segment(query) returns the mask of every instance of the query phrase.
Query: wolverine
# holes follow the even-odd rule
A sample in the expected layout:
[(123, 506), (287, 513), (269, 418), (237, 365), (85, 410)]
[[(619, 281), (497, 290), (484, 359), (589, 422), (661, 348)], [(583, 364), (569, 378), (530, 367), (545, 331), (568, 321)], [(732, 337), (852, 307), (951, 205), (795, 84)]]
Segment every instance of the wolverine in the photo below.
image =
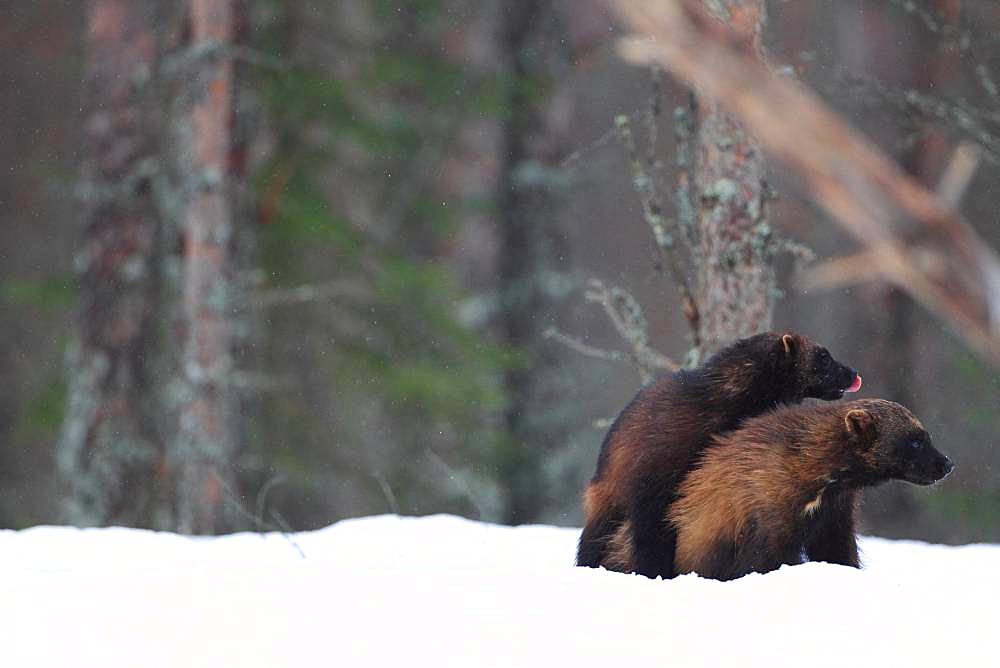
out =
[[(675, 566), (678, 573), (695, 572), (705, 577), (727, 580), (808, 560), (860, 567), (854, 519), (861, 490), (894, 478), (923, 486), (942, 480), (955, 468), (951, 461), (933, 446), (929, 433), (909, 410), (891, 401), (872, 399), (839, 404), (786, 407), (749, 420), (741, 428), (712, 439), (699, 466), (686, 478), (664, 519), (678, 532)], [(628, 560), (627, 531), (619, 531), (616, 556)]]
[(673, 503), (679, 487), (712, 436), (737, 428), (742, 421), (780, 405), (801, 403), (806, 397), (832, 401), (861, 388), (861, 377), (856, 371), (833, 359), (827, 349), (801, 334), (768, 332), (743, 339), (716, 353), (699, 368), (674, 372), (641, 389), (614, 421), (602, 444), (595, 473), (584, 494), (585, 525), (578, 546), (577, 565), (620, 570), (620, 560), (608, 559), (611, 538), (627, 523), (629, 528), (629, 570), (650, 577), (673, 577), (676, 531), (663, 521), (665, 510)]

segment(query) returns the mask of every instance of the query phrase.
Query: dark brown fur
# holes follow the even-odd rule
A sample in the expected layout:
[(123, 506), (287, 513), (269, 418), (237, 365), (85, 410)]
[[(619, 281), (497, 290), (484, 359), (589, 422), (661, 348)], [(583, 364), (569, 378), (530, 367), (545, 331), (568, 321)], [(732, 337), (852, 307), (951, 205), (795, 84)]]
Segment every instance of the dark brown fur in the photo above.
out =
[[(743, 420), (782, 404), (798, 403), (807, 397), (838, 399), (855, 378), (856, 372), (831, 359), (826, 350), (806, 337), (791, 334), (765, 333), (746, 339), (724, 349), (699, 368), (668, 375), (640, 391), (614, 422), (602, 445), (597, 470), (584, 495), (585, 525), (579, 544), (577, 563), (582, 566), (602, 566), (615, 570), (633, 570), (650, 577), (673, 575), (674, 534), (672, 528), (662, 523), (663, 511), (674, 499), (677, 488), (712, 435), (736, 428)], [(622, 560), (623, 525), (628, 525), (629, 563)]]
[(859, 567), (855, 530), (855, 516), (860, 488), (895, 478), (926, 485), (948, 474), (952, 467), (948, 459), (934, 449), (925, 429), (907, 409), (890, 401), (871, 399), (836, 405), (817, 405), (782, 408), (747, 421), (742, 428), (713, 439), (701, 462), (680, 487), (678, 499), (667, 510), (666, 520), (678, 530), (675, 563), (678, 573), (696, 572), (703, 576), (726, 580), (754, 572), (765, 572), (806, 559)]

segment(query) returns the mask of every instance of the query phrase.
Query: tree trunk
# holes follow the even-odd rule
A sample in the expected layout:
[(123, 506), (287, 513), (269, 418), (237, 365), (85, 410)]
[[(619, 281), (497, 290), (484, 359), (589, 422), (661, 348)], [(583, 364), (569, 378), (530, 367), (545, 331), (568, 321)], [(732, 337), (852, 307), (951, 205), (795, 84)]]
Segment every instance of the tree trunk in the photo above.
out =
[(162, 512), (164, 446), (152, 423), (154, 380), (150, 377), (158, 296), (156, 248), (159, 225), (150, 186), (156, 147), (155, 112), (150, 107), (150, 80), (159, 56), (159, 43), (155, 29), (154, 3), (131, 0), (90, 0), (87, 5), (86, 104), (90, 113), (84, 129), (90, 151), (84, 179), (92, 209), (88, 212), (83, 245), (76, 258), (80, 293), (76, 335), (69, 348), (69, 398), (59, 448), (60, 469), (69, 486), (65, 509), (68, 521), (79, 525), (116, 524), (162, 527), (170, 521)]
[[(769, 251), (770, 231), (766, 223), (766, 197), (763, 154), (758, 144), (745, 130), (736, 118), (713, 102), (703, 102), (699, 107), (698, 163), (695, 176), (699, 209), (695, 255), (697, 270), (697, 299), (700, 310), (699, 331), (701, 359), (732, 341), (770, 328), (775, 292), (775, 279), (772, 257)], [(759, 53), (765, 14), (764, 0), (715, 0), (705, 3), (708, 8), (746, 38)]]
[(563, 241), (553, 226), (554, 186), (545, 176), (538, 145), (546, 130), (543, 109), (529, 90), (547, 79), (544, 46), (539, 46), (543, 36), (537, 28), (552, 11), (551, 3), (532, 0), (520, 0), (501, 3), (502, 33), (501, 44), (511, 85), (510, 114), (503, 125), (501, 145), (502, 167), (498, 204), (501, 227), (500, 273), (505, 343), (523, 355), (523, 363), (506, 372), (505, 383), (509, 404), (505, 416), (509, 435), (499, 463), (499, 478), (507, 497), (501, 519), (510, 525), (537, 521), (545, 503), (542, 464), (547, 450), (566, 441), (562, 425), (546, 424), (544, 406), (552, 402), (543, 389), (555, 373), (554, 347), (543, 344), (541, 335), (553, 307), (543, 286), (546, 270), (551, 270), (555, 258), (565, 254)]
[(224, 528), (223, 506), (227, 489), (231, 490), (232, 471), (234, 402), (232, 378), (232, 277), (233, 225), (228, 187), (233, 109), (233, 67), (231, 54), (222, 52), (231, 46), (234, 28), (234, 6), (232, 0), (190, 0), (190, 52), (197, 60), (192, 74), (193, 102), (185, 128), (190, 141), (183, 148), (182, 162), (187, 166), (184, 210), (181, 217), (184, 244), (182, 376), (186, 384), (174, 453), (178, 474), (178, 530), (188, 533), (216, 533)]

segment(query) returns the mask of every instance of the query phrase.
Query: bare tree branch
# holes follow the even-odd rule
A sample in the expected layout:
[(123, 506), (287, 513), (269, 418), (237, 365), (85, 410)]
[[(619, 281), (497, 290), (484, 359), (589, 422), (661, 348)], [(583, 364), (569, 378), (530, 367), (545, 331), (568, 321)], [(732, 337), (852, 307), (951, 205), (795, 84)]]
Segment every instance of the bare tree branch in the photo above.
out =
[[(853, 255), (830, 260), (815, 268), (803, 276), (801, 282), (806, 289), (818, 288), (827, 289), (877, 280), (883, 276), (879, 264), (879, 257), (884, 250), (876, 247), (867, 249)], [(978, 153), (973, 145), (964, 142), (955, 151), (941, 179), (937, 191), (941, 200), (951, 207), (958, 207), (978, 165)], [(917, 247), (912, 247), (910, 253), (924, 253), (924, 249)]]
[(617, 287), (608, 288), (600, 280), (592, 279), (585, 297), (588, 301), (601, 305), (618, 333), (631, 345), (634, 363), (644, 382), (650, 380), (658, 370), (675, 371), (679, 369), (679, 365), (650, 346), (648, 340), (648, 324), (640, 306), (633, 296), (624, 289)]
[[(618, 129), (613, 125), (599, 137), (588, 144), (573, 151), (562, 160), (559, 164), (559, 168), (566, 168), (571, 166), (587, 155), (611, 142), (618, 134)], [(639, 113), (635, 113), (627, 117), (633, 121), (639, 117)]]
[(453, 484), (457, 491), (464, 495), (476, 510), (478, 517), (476, 518), (482, 520), (490, 516), (486, 508), (467, 480), (468, 474), (462, 471), (457, 470), (447, 463), (444, 459), (428, 447), (425, 454), (431, 462), (441, 469)]
[(648, 324), (637, 301), (633, 296), (622, 288), (615, 287), (607, 288), (601, 280), (593, 279), (588, 284), (588, 291), (584, 294), (587, 301), (601, 305), (615, 329), (631, 348), (629, 353), (590, 346), (578, 338), (568, 335), (553, 327), (545, 331), (543, 337), (557, 342), (587, 357), (627, 363), (638, 372), (643, 383), (650, 381), (660, 371), (677, 371), (681, 367), (668, 357), (652, 348), (648, 340)]
[(674, 201), (678, 227), (690, 253), (697, 245), (697, 208), (692, 186), (694, 169), (697, 155), (695, 138), (696, 134), (697, 100), (694, 94), (689, 92), (687, 106), (676, 107), (674, 113), (675, 161), (675, 185)]
[(942, 176), (937, 189), (937, 194), (945, 205), (957, 209), (974, 176), (979, 164), (980, 154), (972, 144), (966, 142), (959, 145), (955, 150)]
[(391, 512), (398, 515), (400, 511), (396, 497), (388, 481), (382, 473), (376, 470), (371, 474), (378, 484), (385, 498)]
[[(661, 266), (668, 270), (680, 296), (683, 312), (690, 326), (695, 347), (700, 345), (698, 322), (700, 318), (698, 307), (688, 282), (676, 244), (677, 223), (670, 221), (663, 215), (663, 208), (655, 181), (640, 158), (629, 118), (625, 116), (618, 116), (615, 122), (620, 138), (628, 153), (633, 175), (633, 185), (640, 198), (644, 218), (652, 233), (661, 258)], [(655, 117), (651, 111), (649, 123), (655, 127)], [(652, 153), (655, 149), (650, 147), (650, 163), (655, 161)], [(654, 132), (649, 139), (651, 144), (657, 140)], [(652, 105), (655, 110), (659, 106), (655, 101)]]
[(645, 117), (647, 136), (647, 167), (651, 175), (655, 175), (659, 170), (660, 166), (657, 154), (659, 127), (659, 118), (662, 112), (663, 96), (662, 79), (663, 73), (660, 67), (654, 65), (650, 70), (650, 81), (651, 91), (649, 103)]
[(887, 0), (892, 4), (904, 11), (916, 16), (923, 24), (928, 31), (940, 36), (939, 47), (945, 49), (954, 49), (963, 52), (969, 50), (972, 45), (972, 37), (968, 32), (959, 28), (945, 18), (940, 16), (935, 12), (922, 6), (920, 2), (913, 0)]
[(991, 72), (986, 64), (981, 63), (976, 66), (975, 71), (978, 80), (981, 86), (995, 103), (1000, 102), (1000, 91)]
[[(1000, 135), (994, 127), (1000, 123), (1000, 111), (976, 106), (965, 101), (957, 102), (940, 98), (916, 89), (900, 89), (889, 86), (872, 77), (855, 73), (842, 68), (836, 68), (836, 81), (848, 88), (862, 100), (869, 99), (888, 104), (907, 114), (916, 114), (940, 125), (956, 135), (976, 142), (985, 152), (983, 157), (995, 164), (1000, 162)], [(977, 70), (981, 84), (989, 91), (997, 89), (988, 75), (988, 70)], [(1000, 100), (991, 94), (995, 102)]]
[(627, 354), (620, 351), (603, 349), (588, 345), (581, 340), (575, 337), (566, 334), (554, 327), (551, 327), (543, 333), (543, 338), (553, 340), (585, 356), (604, 360), (620, 362), (629, 362), (630, 358)]
[(230, 502), (231, 507), (248, 520), (252, 522), (258, 531), (269, 531), (281, 534), (284, 539), (296, 550), (302, 559), (306, 559), (306, 555), (293, 536), (294, 532), (281, 515), (276, 509), (272, 509), (271, 513), (276, 523), (268, 522), (263, 516), (263, 510), (265, 506), (267, 493), (275, 486), (281, 482), (280, 478), (273, 478), (265, 483), (258, 494), (257, 503), (257, 514), (250, 513), (244, 506), (242, 500), (221, 476), (218, 476), (225, 499)]

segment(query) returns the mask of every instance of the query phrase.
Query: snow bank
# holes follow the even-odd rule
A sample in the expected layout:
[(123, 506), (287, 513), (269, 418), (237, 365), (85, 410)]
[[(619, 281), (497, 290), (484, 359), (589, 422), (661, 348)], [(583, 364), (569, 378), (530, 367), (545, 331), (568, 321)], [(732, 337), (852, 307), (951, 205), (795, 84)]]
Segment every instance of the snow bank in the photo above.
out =
[(323, 530), (293, 535), (297, 548), (281, 535), (242, 534), (202, 540), (137, 530), (48, 527), (0, 533), (0, 630), (0, 663), (5, 666), (555, 666), (848, 666), (986, 665), (992, 663), (1000, 585), (1000, 546), (975, 545), (956, 548), (867, 538), (862, 542), (867, 568), (863, 571), (823, 564), (808, 564), (723, 584), (689, 576), (666, 582), (572, 566), (577, 531), (547, 527), (502, 528), (448, 516), (413, 518), (383, 516), (342, 522)]

